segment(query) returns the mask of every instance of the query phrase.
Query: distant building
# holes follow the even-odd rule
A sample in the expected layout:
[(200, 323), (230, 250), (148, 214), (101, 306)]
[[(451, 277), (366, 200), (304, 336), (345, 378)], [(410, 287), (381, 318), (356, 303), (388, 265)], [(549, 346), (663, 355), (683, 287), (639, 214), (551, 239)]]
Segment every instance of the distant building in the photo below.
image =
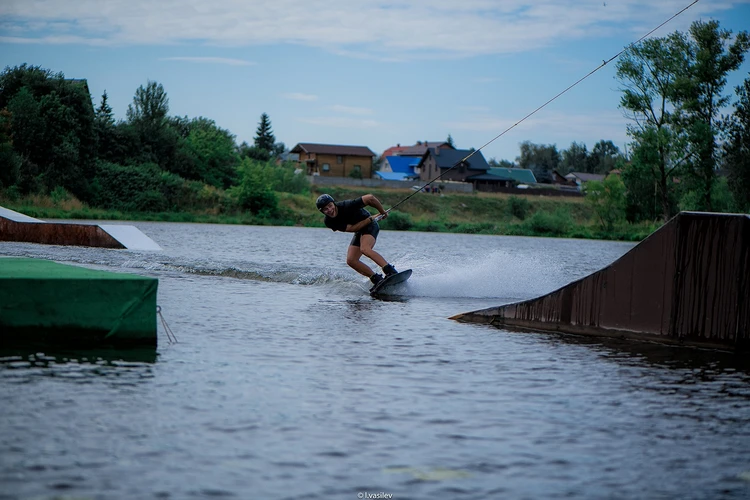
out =
[(476, 191), (485, 191), (490, 192), (499, 190), (495, 188), (503, 188), (535, 185), (537, 181), (532, 171), (527, 169), (494, 167), (490, 169), (485, 173), (472, 176), (467, 178), (467, 181), (472, 182)]
[(562, 175), (559, 171), (553, 170), (551, 175), (552, 179), (552, 183), (565, 186), (574, 186), (576, 185), (575, 181), (567, 179), (566, 176)]
[(355, 146), (307, 143), (298, 143), (289, 153), (299, 154), (299, 162), (305, 166), (306, 175), (316, 175), (334, 177), (349, 177), (356, 171), (363, 178), (370, 178), (373, 174), (373, 160), (376, 154), (366, 146)]
[(374, 173), (378, 177), (387, 180), (407, 180), (418, 179), (419, 177), (415, 170), (421, 159), (417, 157), (403, 156), (388, 156), (383, 159), (383, 163), (380, 170)]
[(407, 149), (411, 146), (402, 146), (399, 144), (395, 145), (397, 146), (392, 146), (387, 149), (381, 154), (381, 158), (386, 158), (390, 156), (395, 156), (397, 155), (402, 151)]
[(580, 190), (588, 181), (603, 181), (606, 177), (606, 175), (589, 173), (579, 172), (571, 172), (564, 177), (569, 181), (575, 183)]
[(487, 173), (490, 168), (480, 150), (473, 153), (469, 150), (460, 150), (449, 148), (427, 148), (415, 170), (422, 182), (428, 182), (442, 174), (441, 179), (455, 181), (470, 182), (469, 177)]
[(445, 141), (418, 141), (414, 146), (403, 146), (399, 145), (386, 149), (381, 156), (384, 158), (390, 156), (403, 156), (422, 157), (428, 149), (432, 148), (443, 149), (456, 149)]

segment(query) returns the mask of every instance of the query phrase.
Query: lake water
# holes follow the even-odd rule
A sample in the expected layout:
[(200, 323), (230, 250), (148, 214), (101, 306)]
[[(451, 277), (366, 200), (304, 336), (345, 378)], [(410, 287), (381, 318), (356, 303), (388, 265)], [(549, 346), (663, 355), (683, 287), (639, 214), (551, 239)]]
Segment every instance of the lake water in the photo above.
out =
[(368, 283), (343, 263), (349, 236), (324, 229), (259, 227), (133, 222), (163, 248), (162, 253), (0, 243), (0, 255), (27, 256), (159, 278), (158, 302), (179, 343), (170, 343), (160, 324), (158, 350), (111, 352), (0, 351), (0, 499), (179, 499), (202, 498), (275, 499), (478, 499), (621, 498), (750, 498), (750, 370), (729, 354), (540, 333), (520, 333), (448, 320), (450, 315), (538, 296), (608, 265), (633, 246), (629, 243), (382, 231), (376, 248), (399, 269), (413, 268), (414, 273), (399, 301), (374, 300), (367, 293)]

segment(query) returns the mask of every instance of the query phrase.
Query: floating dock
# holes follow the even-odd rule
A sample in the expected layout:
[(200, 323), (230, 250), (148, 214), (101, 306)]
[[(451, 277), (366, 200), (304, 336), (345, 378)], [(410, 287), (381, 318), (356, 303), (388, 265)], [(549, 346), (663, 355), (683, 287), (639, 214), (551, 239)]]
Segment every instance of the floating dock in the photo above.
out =
[(0, 207), (0, 241), (36, 243), (43, 244), (98, 247), (118, 249), (145, 250), (161, 250), (160, 246), (135, 227), (128, 225), (106, 225), (48, 222), (42, 221), (8, 209)]
[(39, 344), (73, 347), (94, 347), (157, 346), (157, 279), (129, 274), (95, 270), (38, 259), (7, 257), (0, 257), (0, 342), (3, 346)]
[(451, 318), (459, 321), (489, 324), (499, 327), (517, 327), (525, 330), (552, 331), (595, 336), (610, 336), (743, 352), (750, 351), (750, 216), (742, 214), (725, 214), (681, 212), (615, 262), (603, 269), (546, 295), (530, 300), (456, 315)]

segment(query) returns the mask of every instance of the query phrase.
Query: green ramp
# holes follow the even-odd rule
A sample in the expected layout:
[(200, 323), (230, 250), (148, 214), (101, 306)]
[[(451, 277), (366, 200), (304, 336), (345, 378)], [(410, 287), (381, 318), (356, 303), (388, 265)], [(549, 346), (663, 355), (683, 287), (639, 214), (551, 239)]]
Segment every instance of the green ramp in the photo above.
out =
[(144, 345), (157, 346), (156, 306), (158, 279), (128, 274), (94, 270), (39, 259), (2, 257), (0, 261), (0, 343), (6, 346), (35, 343), (82, 347)]

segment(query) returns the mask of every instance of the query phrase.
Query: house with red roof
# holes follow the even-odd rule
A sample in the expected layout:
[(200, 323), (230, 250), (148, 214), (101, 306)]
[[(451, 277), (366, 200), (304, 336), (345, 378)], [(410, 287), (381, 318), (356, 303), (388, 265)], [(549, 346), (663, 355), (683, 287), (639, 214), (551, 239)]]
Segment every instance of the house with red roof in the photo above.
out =
[(446, 141), (417, 141), (417, 143), (412, 146), (402, 146), (398, 144), (385, 150), (381, 156), (382, 159), (390, 156), (405, 156), (422, 157), (428, 149), (456, 149)]

